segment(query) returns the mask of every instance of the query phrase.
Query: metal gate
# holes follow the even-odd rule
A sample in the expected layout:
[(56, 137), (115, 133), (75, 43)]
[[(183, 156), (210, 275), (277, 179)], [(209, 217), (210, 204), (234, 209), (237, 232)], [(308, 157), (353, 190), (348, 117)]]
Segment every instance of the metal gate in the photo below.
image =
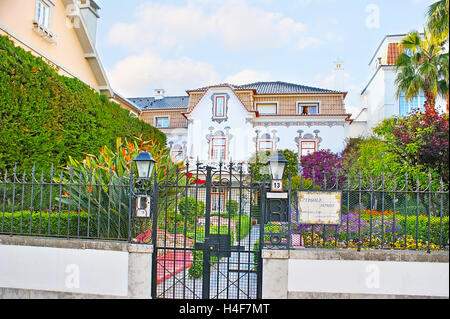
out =
[(154, 247), (152, 274), (152, 297), (168, 299), (254, 299), (261, 298), (262, 265), (260, 244), (262, 235), (260, 217), (260, 195), (263, 185), (253, 182), (252, 176), (242, 165), (220, 164), (215, 167), (202, 165), (198, 163), (192, 171), (187, 165), (186, 171), (178, 171), (175, 181), (165, 180), (158, 183), (155, 188), (158, 193), (158, 201), (154, 206), (158, 211), (153, 215), (152, 236)]

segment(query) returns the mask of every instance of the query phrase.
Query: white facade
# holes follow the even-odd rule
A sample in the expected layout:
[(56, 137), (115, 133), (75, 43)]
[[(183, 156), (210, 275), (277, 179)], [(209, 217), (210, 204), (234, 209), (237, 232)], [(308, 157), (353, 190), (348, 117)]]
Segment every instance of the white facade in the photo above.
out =
[[(188, 127), (186, 136), (187, 142), (187, 152), (186, 156), (189, 161), (194, 161), (198, 160), (203, 163), (218, 163), (220, 159), (224, 162), (248, 162), (252, 155), (258, 150), (279, 150), (288, 149), (299, 154), (299, 147), (298, 143), (299, 131), (303, 142), (315, 143), (315, 150), (329, 149), (333, 152), (341, 152), (345, 146), (346, 131), (348, 130), (349, 123), (346, 116), (341, 115), (317, 116), (282, 115), (264, 116), (257, 116), (256, 112), (248, 111), (230, 87), (213, 87), (208, 89), (193, 111), (185, 116), (188, 118)], [(219, 121), (213, 117), (215, 96), (227, 96), (226, 118)], [(222, 141), (224, 141), (224, 154), (219, 160), (215, 153), (222, 151)]]
[[(401, 111), (401, 103), (400, 99), (396, 97), (397, 87), (395, 83), (396, 75), (395, 67), (393, 63), (394, 52), (392, 46), (400, 42), (407, 34), (400, 35), (390, 35), (386, 36), (376, 51), (369, 64), (370, 70), (369, 80), (367, 85), (361, 94), (363, 110), (360, 119), (364, 118), (368, 121), (365, 128), (362, 133), (360, 127), (348, 133), (350, 137), (356, 137), (360, 135), (368, 136), (372, 134), (372, 129), (385, 119), (395, 116), (402, 116)], [(446, 101), (444, 97), (438, 96), (436, 102), (436, 107), (439, 112), (444, 112), (446, 109)], [(422, 101), (419, 101), (418, 105), (423, 106)]]

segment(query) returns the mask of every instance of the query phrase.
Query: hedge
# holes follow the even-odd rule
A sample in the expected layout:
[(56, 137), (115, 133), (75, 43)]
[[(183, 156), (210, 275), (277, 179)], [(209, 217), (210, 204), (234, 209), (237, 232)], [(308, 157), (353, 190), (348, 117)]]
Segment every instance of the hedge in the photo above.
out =
[(132, 138), (141, 135), (144, 140), (153, 140), (165, 145), (166, 139), (164, 133), (142, 121), (129, 115), (129, 111), (112, 102), (104, 95), (98, 94), (87, 85), (76, 78), (69, 78), (58, 74), (56, 68), (50, 66), (42, 59), (18, 47), (4, 35), (0, 37), (0, 171), (11, 170), (17, 163), (19, 171), (29, 171), (35, 163), (38, 170), (48, 170), (51, 163), (58, 167), (66, 164), (69, 156), (79, 160), (83, 159), (86, 154), (97, 154), (104, 145), (114, 148), (117, 137)]
[[(51, 214), (45, 213), (31, 213), (28, 211), (24, 212), (18, 212), (14, 213), (14, 219), (12, 217), (13, 213), (4, 213), (0, 213), (0, 232), (2, 229), (4, 233), (11, 233), (11, 221), (13, 219), (12, 234), (27, 234), (40, 235), (59, 236), (63, 237), (68, 235), (68, 228), (69, 230), (69, 236), (76, 237), (88, 237), (88, 213), (71, 213), (69, 218), (69, 213), (63, 213), (59, 214), (55, 213)], [(97, 234), (97, 225), (95, 217), (96, 216), (90, 215), (89, 232), (90, 237), (95, 237)], [(50, 230), (49, 227), (49, 215), (50, 217)]]

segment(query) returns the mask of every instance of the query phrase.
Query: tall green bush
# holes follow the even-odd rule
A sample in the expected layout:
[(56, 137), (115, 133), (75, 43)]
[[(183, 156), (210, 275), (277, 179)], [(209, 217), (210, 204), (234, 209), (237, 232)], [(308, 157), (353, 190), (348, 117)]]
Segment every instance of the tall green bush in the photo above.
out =
[(180, 200), (178, 204), (178, 209), (180, 213), (184, 216), (187, 216), (188, 221), (192, 222), (193, 221), (194, 221), (196, 217), (200, 217), (204, 216), (205, 210), (205, 203), (192, 197), (185, 197)]
[(87, 154), (97, 154), (103, 145), (113, 148), (117, 137), (130, 138), (141, 135), (144, 140), (154, 140), (165, 145), (165, 136), (162, 132), (140, 120), (130, 116), (128, 111), (109, 101), (107, 97), (94, 92), (89, 86), (75, 78), (69, 78), (58, 74), (56, 69), (48, 65), (45, 61), (18, 47), (4, 35), (0, 38), (0, 171), (11, 170), (17, 163), (19, 171), (30, 170), (34, 163), (38, 170), (48, 170), (52, 162), (56, 167), (65, 165), (69, 156), (80, 161)]

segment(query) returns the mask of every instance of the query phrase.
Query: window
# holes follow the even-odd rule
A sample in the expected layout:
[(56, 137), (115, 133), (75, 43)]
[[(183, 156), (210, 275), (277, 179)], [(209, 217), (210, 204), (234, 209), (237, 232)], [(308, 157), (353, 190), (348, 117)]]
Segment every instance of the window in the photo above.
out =
[(275, 103), (264, 103), (260, 104), (257, 104), (257, 109), (260, 115), (273, 115), (277, 114), (277, 104)]
[(319, 104), (307, 104), (299, 103), (298, 106), (298, 114), (303, 115), (318, 115), (319, 113)]
[(212, 138), (211, 155), (211, 159), (217, 161), (225, 161), (226, 159), (226, 138)]
[(225, 209), (225, 190), (223, 189), (212, 188), (211, 193), (211, 212), (214, 213), (224, 213)]
[(424, 106), (425, 98), (422, 92), (421, 93), (421, 94), (410, 101), (408, 102), (405, 98), (405, 96), (403, 92), (399, 97), (399, 115), (402, 116), (406, 116), (412, 112), (417, 110), (424, 111)]
[(225, 96), (217, 96), (215, 97), (214, 112), (214, 117), (219, 118), (224, 118), (226, 113), (225, 107), (226, 100)]
[(258, 144), (259, 151), (273, 151), (273, 141), (269, 140), (260, 140)]
[(300, 144), (300, 157), (303, 157), (313, 153), (316, 151), (316, 142), (312, 141), (302, 141)]
[(35, 19), (39, 26), (41, 26), (47, 29), (50, 29), (50, 17), (51, 9), (49, 5), (45, 2), (41, 0), (36, 1), (36, 15)]
[(170, 122), (169, 117), (156, 117), (156, 127), (159, 128), (169, 128), (170, 124)]

